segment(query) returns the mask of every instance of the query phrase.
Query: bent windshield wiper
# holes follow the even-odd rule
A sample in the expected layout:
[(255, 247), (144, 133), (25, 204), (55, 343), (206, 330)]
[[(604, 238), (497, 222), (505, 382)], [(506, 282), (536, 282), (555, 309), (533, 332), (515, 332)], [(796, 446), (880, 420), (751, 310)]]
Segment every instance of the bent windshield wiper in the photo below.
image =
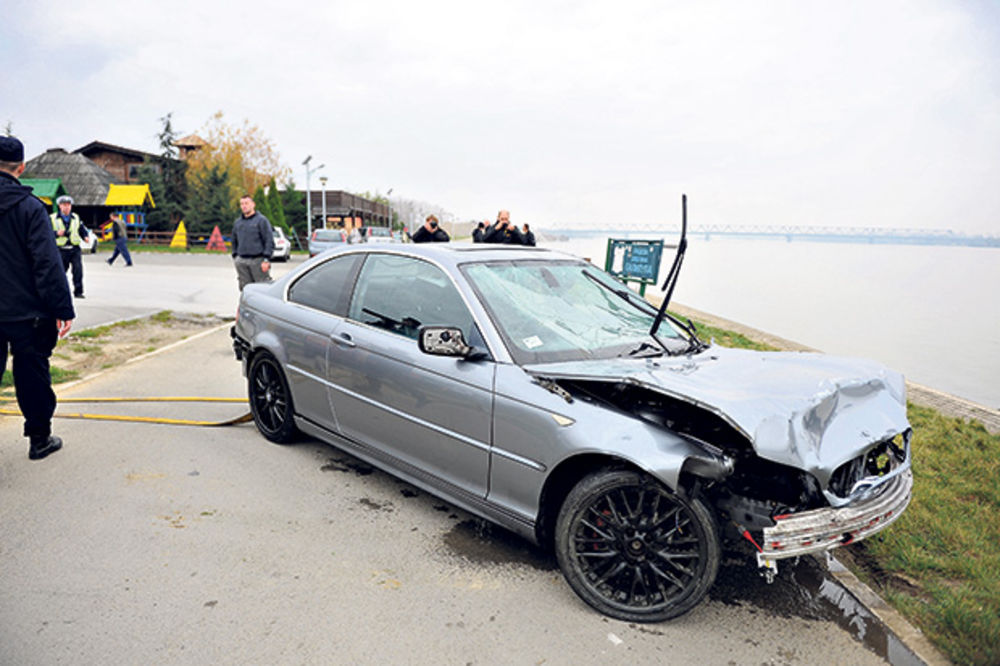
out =
[(632, 303), (631, 296), (632, 292), (628, 288), (617, 289), (605, 283), (595, 276), (587, 272), (587, 269), (582, 269), (581, 273), (586, 277), (600, 286), (630, 303)]

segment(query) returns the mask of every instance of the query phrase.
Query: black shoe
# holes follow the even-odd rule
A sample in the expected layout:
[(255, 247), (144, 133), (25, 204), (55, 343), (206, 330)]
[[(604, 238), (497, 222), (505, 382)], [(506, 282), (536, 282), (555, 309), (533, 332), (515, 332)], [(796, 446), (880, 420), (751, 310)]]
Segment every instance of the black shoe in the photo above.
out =
[(80, 293), (78, 294), (74, 294), (74, 297), (77, 298), (81, 299), (85, 299), (85, 298), (84, 294)]
[(112, 263), (113, 263), (111, 259), (105, 260), (107, 261), (105, 262), (109, 264), (107, 265), (112, 265)]
[(46, 438), (31, 438), (30, 442), (29, 459), (34, 460), (40, 460), (61, 449), (63, 444), (61, 438), (54, 436), (50, 436)]

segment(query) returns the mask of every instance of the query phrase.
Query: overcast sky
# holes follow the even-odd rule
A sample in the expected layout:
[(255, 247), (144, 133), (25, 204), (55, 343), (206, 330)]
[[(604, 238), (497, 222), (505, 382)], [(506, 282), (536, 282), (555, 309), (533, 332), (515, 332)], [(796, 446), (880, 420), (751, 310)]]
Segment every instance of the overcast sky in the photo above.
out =
[(330, 189), (386, 192), (439, 204), (461, 218), (493, 218), (500, 207), (512, 209), (512, 220), (542, 226), (677, 223), (681, 193), (688, 193), (691, 224), (766, 224), (948, 228), (1000, 234), (1000, 4), (993, 0), (649, 2), (423, 1), (242, 2), (238, 3), (5, 0), (0, 29), (0, 126), (10, 122), (32, 157), (53, 146), (73, 150), (96, 140), (154, 152), (160, 117), (171, 111), (179, 133), (198, 132), (217, 110), (233, 125), (249, 120), (273, 140), (299, 186), (304, 186), (303, 158), (325, 163)]

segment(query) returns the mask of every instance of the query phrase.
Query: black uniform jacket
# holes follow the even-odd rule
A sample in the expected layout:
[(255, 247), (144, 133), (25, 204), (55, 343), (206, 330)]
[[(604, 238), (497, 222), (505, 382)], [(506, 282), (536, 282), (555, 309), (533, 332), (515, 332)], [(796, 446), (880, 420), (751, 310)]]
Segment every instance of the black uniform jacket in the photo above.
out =
[(0, 268), (0, 321), (18, 321), (39, 318), (70, 320), (75, 318), (71, 295), (60, 255), (55, 242), (50, 219), (42, 202), (33, 195), (30, 188), (22, 185), (10, 174), (0, 171)]

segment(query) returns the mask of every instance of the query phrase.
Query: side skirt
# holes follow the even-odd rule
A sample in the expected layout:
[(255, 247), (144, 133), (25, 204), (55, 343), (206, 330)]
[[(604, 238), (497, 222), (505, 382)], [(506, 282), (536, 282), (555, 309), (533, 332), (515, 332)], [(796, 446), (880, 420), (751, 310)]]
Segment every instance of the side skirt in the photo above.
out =
[(301, 431), (337, 448), (342, 449), (375, 466), (431, 494), (456, 505), (466, 511), (510, 530), (537, 545), (536, 521), (501, 507), (406, 462), (370, 446), (345, 437), (299, 415), (294, 416), (296, 424)]

